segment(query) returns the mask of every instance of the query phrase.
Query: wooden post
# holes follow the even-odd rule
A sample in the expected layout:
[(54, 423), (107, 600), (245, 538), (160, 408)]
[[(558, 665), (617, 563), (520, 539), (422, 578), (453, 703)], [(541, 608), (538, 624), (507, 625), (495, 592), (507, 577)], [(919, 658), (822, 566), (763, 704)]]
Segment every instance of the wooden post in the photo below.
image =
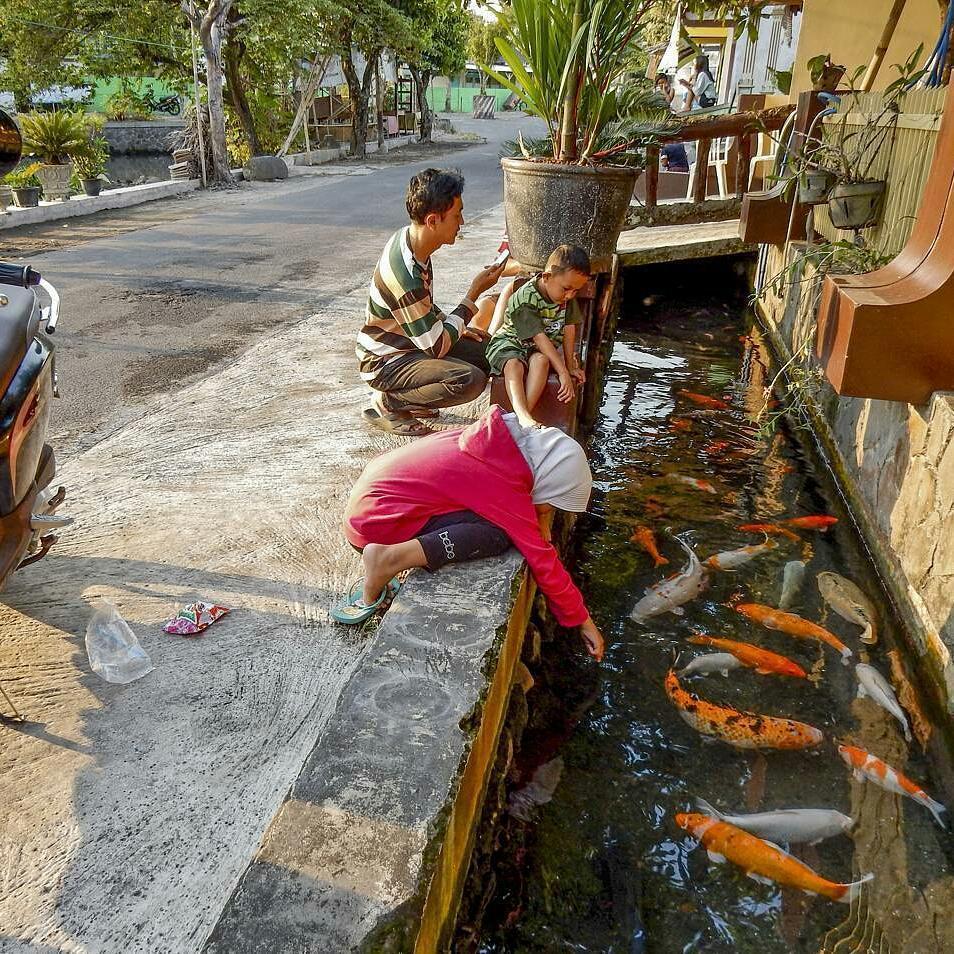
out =
[(749, 167), (751, 158), (752, 140), (752, 134), (745, 132), (738, 137), (737, 141), (738, 145), (736, 163), (736, 180), (735, 189), (737, 198), (742, 199), (748, 188)]
[(706, 201), (709, 163), (709, 155), (711, 143), (711, 139), (705, 138), (698, 141), (695, 169), (695, 177), (693, 185), (693, 202), (698, 205)]
[(906, 0), (894, 0), (894, 1), (877, 47), (868, 66), (860, 87), (860, 92), (869, 92), (879, 71), (898, 22), (905, 5)]
[(645, 176), (646, 180), (645, 195), (645, 204), (648, 211), (657, 208), (658, 198), (659, 164), (659, 146), (648, 146), (646, 150), (646, 159)]

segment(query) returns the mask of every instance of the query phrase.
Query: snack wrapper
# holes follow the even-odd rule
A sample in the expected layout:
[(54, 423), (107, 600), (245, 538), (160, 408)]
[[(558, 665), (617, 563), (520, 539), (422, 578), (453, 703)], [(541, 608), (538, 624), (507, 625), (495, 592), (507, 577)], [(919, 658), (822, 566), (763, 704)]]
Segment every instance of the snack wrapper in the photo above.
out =
[(216, 621), (229, 612), (227, 607), (203, 601), (199, 601), (182, 608), (174, 617), (164, 624), (163, 629), (166, 633), (182, 635), (195, 635), (203, 631)]

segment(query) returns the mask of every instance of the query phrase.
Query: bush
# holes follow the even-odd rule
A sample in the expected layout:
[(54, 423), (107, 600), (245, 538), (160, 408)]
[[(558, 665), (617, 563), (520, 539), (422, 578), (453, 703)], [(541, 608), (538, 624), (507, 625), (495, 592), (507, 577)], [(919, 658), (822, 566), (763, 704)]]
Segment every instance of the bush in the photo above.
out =
[(85, 148), (88, 138), (87, 123), (83, 113), (61, 110), (52, 112), (33, 113), (23, 116), (20, 121), (24, 150), (45, 164), (63, 164), (69, 162), (73, 155)]
[(34, 162), (19, 167), (3, 177), (3, 182), (12, 188), (16, 189), (32, 187), (40, 187), (40, 183), (35, 173), (41, 164)]
[(87, 140), (85, 147), (74, 154), (74, 161), (76, 173), (79, 179), (91, 179), (103, 177), (106, 169), (106, 164), (109, 158), (110, 152), (108, 144), (105, 138), (99, 135), (90, 135)]
[(152, 107), (145, 102), (145, 97), (129, 87), (123, 87), (108, 98), (104, 105), (106, 117), (112, 121), (122, 121), (149, 120), (152, 115)]

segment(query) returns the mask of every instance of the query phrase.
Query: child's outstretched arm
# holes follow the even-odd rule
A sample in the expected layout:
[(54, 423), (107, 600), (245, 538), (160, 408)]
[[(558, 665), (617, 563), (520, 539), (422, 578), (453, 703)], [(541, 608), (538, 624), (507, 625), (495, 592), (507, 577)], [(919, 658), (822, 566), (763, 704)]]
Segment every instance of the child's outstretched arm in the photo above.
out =
[(558, 397), (561, 402), (568, 403), (572, 400), (575, 392), (573, 380), (562, 357), (550, 339), (543, 331), (534, 336), (532, 340), (538, 351), (546, 356), (550, 362), (551, 366), (558, 375), (560, 382), (560, 388), (558, 392)]
[(563, 354), (565, 364), (571, 376), (577, 385), (583, 385), (586, 379), (585, 374), (578, 361), (576, 349), (577, 324), (567, 324), (564, 328)]

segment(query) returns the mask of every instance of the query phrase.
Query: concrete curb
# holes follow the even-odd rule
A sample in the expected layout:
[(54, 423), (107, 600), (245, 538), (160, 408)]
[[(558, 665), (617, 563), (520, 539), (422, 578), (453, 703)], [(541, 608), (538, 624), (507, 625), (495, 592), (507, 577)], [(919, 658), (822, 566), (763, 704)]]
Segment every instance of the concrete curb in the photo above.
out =
[[(350, 155), (350, 146), (343, 144), (335, 148), (321, 149), (314, 149), (309, 152), (302, 152), (285, 155), (285, 161), (290, 166), (315, 166), (345, 158)], [(417, 140), (416, 134), (412, 134), (385, 140), (385, 154), (412, 144)], [(367, 156), (376, 155), (379, 151), (377, 142), (368, 142), (367, 147)]]
[(91, 214), (106, 210), (125, 208), (194, 191), (198, 186), (198, 180), (174, 180), (120, 188), (108, 191), (96, 197), (76, 196), (67, 201), (42, 203), (35, 209), (11, 209), (8, 215), (0, 216), (0, 230), (10, 229), (22, 225), (42, 223)]

